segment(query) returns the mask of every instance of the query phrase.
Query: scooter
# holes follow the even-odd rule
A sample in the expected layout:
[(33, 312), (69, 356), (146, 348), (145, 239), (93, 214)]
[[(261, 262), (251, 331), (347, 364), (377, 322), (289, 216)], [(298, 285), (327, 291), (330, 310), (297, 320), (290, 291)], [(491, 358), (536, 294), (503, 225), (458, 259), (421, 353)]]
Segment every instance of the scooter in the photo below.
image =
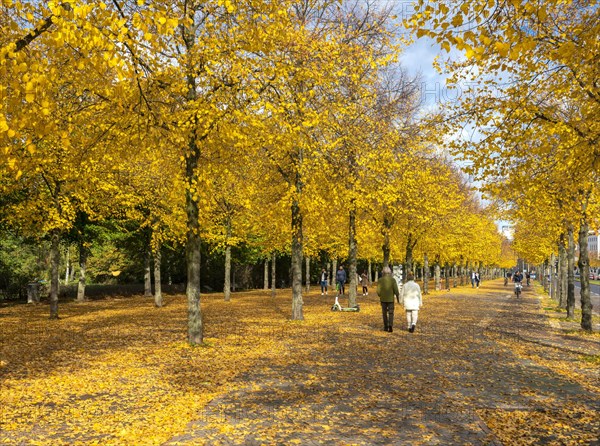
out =
[(357, 303), (356, 306), (352, 307), (342, 307), (340, 303), (339, 304), (338, 296), (337, 297), (336, 295), (335, 302), (331, 308), (331, 311), (355, 312), (356, 312), (360, 311), (360, 307)]

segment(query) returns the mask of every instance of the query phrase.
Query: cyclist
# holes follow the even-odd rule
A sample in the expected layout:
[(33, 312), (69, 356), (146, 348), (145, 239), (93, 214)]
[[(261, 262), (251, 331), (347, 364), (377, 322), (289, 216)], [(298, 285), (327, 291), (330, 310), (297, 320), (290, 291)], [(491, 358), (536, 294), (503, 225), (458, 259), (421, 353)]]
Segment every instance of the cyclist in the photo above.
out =
[(518, 270), (513, 276), (513, 281), (515, 284), (515, 294), (519, 297), (521, 290), (522, 285), (521, 284), (523, 277), (522, 273)]
[(510, 272), (506, 272), (504, 279), (504, 286), (507, 286), (509, 280), (511, 280), (511, 274)]

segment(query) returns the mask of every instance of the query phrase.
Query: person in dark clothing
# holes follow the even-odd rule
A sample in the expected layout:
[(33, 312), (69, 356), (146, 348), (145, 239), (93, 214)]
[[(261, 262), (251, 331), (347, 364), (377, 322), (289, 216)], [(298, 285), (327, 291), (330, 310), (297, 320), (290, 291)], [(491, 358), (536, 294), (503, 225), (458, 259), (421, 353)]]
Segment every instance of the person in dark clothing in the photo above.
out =
[(345, 270), (344, 269), (342, 265), (340, 265), (338, 270), (336, 274), (336, 278), (338, 293), (338, 295), (344, 295), (345, 293), (345, 284), (347, 279)]
[(391, 269), (388, 267), (383, 267), (383, 277), (378, 281), (377, 288), (377, 293), (380, 298), (384, 327), (384, 331), (389, 332), (393, 332), (394, 310), (394, 298), (399, 301), (399, 297), (400, 295), (397, 282), (392, 275)]
[(522, 272), (518, 271), (513, 275), (513, 282), (516, 283), (521, 283), (523, 278)]

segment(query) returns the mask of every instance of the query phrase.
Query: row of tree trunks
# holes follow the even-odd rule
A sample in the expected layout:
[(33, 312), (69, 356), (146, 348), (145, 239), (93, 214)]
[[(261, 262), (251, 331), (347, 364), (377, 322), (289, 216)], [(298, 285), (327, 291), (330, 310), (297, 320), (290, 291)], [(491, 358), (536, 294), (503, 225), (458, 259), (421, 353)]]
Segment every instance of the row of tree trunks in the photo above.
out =
[[(571, 319), (575, 318), (575, 278), (574, 274), (575, 260), (575, 237), (573, 225), (569, 225), (567, 229), (565, 248), (565, 234), (561, 235), (558, 248), (557, 268), (554, 254), (552, 254), (549, 262), (545, 261), (540, 268), (542, 272), (541, 282), (552, 299), (556, 300), (561, 308), (567, 308), (567, 318)], [(588, 240), (589, 226), (587, 214), (584, 206), (580, 222), (578, 237), (579, 257), (578, 261), (580, 289), (581, 317), (581, 328), (587, 331), (592, 331), (592, 308), (589, 283), (589, 261)]]

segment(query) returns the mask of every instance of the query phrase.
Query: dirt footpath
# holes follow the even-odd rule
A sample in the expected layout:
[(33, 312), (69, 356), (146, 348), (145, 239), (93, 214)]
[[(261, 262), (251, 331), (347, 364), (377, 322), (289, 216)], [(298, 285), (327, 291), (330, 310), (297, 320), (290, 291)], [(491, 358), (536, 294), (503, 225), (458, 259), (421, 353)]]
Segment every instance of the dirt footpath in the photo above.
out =
[[(361, 298), (361, 313), (332, 314), (329, 323), (318, 326), (311, 324), (309, 311), (305, 329), (296, 327), (279, 335), (288, 348), (277, 361), (259, 362), (252, 370), (240, 376), (229, 392), (213, 400), (188, 428), (165, 444), (208, 444), (397, 445), (600, 444), (600, 337), (569, 333), (550, 323), (540, 307), (540, 301), (529, 288), (518, 301), (499, 281), (483, 283), (480, 289), (456, 288), (447, 293), (426, 297), (415, 334), (406, 332), (403, 310), (396, 306), (395, 333), (382, 332), (379, 303), (374, 296)], [(323, 298), (308, 296), (306, 308), (329, 305)]]

